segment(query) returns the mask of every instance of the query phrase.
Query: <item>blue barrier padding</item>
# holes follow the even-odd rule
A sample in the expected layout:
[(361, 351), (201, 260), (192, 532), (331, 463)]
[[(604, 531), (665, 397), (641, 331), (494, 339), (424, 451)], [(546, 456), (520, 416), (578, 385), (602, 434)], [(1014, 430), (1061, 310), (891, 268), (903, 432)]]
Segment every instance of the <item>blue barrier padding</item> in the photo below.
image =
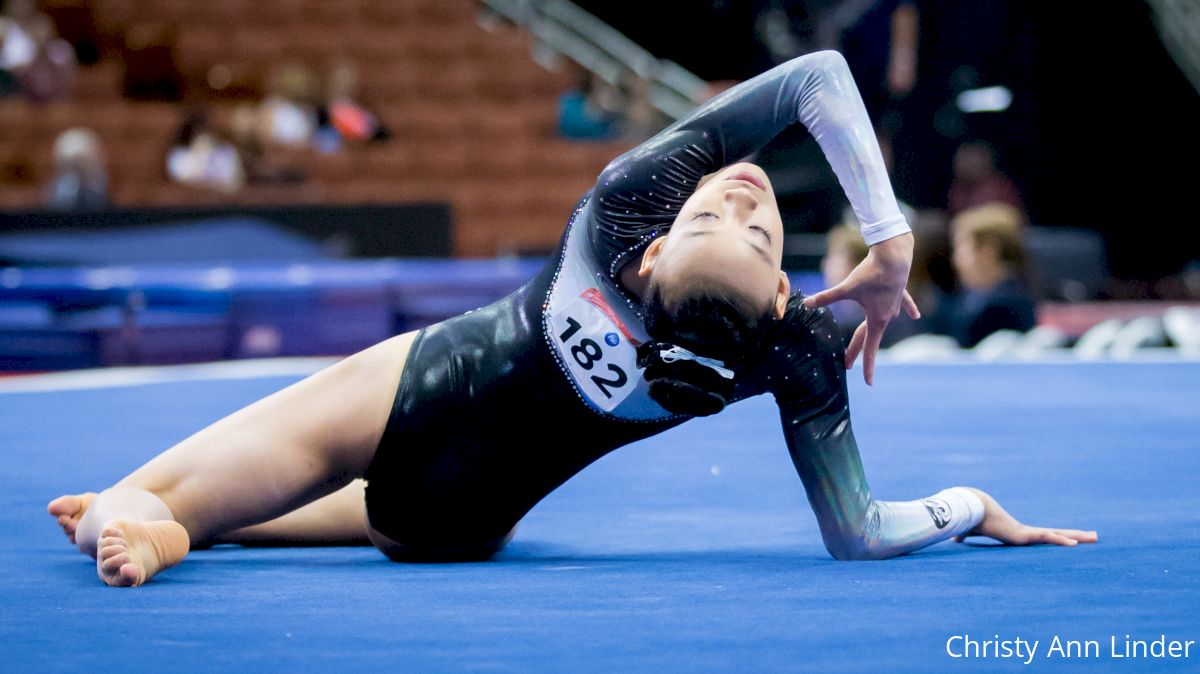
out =
[(83, 332), (53, 328), (12, 330), (0, 327), (0, 371), (48, 371), (97, 367), (104, 364), (101, 351), (98, 347), (98, 335), (94, 332)]
[(147, 226), (137, 226), (87, 231), (43, 231), (0, 234), (0, 258), (22, 265), (92, 265), (184, 262), (194, 264), (210, 264), (270, 260), (318, 260), (330, 257), (319, 244), (263, 219), (240, 216)]
[[(95, 364), (121, 365), (133, 363), (192, 362), (197, 360), (288, 355), (326, 355), (350, 353), (390, 337), (487, 304), (515, 290), (541, 268), (543, 260), (396, 260), (253, 263), (233, 265), (130, 265), (89, 268), (9, 268), (0, 270), (0, 303), (42, 304), (54, 310), (53, 326), (60, 331), (86, 333), (102, 352)], [(45, 362), (6, 359), (0, 347), (0, 369), (54, 369), (62, 363), (47, 345)], [(184, 340), (176, 334), (193, 330)]]
[(53, 307), (49, 303), (32, 301), (0, 301), (0, 327), (7, 329), (47, 328), (53, 324), (55, 315)]

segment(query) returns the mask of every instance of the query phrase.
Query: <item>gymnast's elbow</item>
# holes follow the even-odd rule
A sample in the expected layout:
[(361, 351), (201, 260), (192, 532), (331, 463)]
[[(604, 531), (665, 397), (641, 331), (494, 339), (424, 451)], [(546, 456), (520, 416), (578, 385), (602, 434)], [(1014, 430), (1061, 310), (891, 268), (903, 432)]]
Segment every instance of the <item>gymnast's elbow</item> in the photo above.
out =
[(863, 530), (851, 529), (822, 532), (822, 539), (827, 551), (836, 561), (855, 561), (880, 560), (897, 556), (898, 552), (880, 546)]
[(824, 542), (826, 549), (833, 558), (838, 561), (857, 561), (879, 559), (872, 552), (871, 548), (863, 543), (860, 539), (856, 540), (852, 537), (839, 537), (833, 538), (826, 536)]
[(822, 50), (797, 57), (793, 62), (796, 66), (812, 72), (841, 73), (849, 72), (849, 66), (845, 58), (840, 52), (833, 50)]

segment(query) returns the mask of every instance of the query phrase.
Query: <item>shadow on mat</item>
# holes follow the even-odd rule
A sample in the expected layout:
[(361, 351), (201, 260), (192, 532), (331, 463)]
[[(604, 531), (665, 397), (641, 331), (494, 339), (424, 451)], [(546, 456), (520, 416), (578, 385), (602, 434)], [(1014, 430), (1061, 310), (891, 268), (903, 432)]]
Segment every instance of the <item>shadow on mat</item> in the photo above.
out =
[[(663, 563), (688, 564), (744, 564), (748, 562), (763, 563), (837, 563), (820, 545), (801, 545), (785, 547), (665, 549), (623, 550), (608, 552), (534, 540), (515, 540), (489, 560), (471, 562), (402, 562), (401, 565), (426, 566), (458, 566), (474, 564), (501, 564), (514, 566), (571, 563), (578, 564)], [(221, 544), (193, 552), (188, 558), (190, 562), (227, 563), (265, 565), (361, 565), (365, 563), (395, 563), (370, 546), (262, 546), (246, 547), (233, 544)], [(1011, 546), (969, 542), (965, 544), (944, 545), (889, 560), (893, 562), (913, 559), (956, 558), (976, 548), (1006, 548)]]
[[(582, 551), (576, 548), (534, 541), (514, 541), (492, 559), (492, 563), (521, 564), (572, 563), (579, 564), (646, 563), (711, 564), (782, 563), (794, 568), (798, 564), (814, 564), (837, 563), (821, 546), (799, 545), (792, 547), (766, 548), (715, 548), (709, 549), (624, 551), (598, 554), (593, 551)], [(961, 555), (961, 550), (947, 546), (923, 551), (892, 560), (951, 557)]]

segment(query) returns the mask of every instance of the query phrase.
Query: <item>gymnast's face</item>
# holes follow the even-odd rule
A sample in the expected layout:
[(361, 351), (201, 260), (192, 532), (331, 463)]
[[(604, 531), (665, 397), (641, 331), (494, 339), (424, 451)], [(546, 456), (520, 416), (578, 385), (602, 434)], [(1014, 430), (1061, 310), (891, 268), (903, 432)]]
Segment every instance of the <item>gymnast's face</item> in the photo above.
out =
[(668, 234), (654, 241), (645, 251), (639, 276), (650, 277), (661, 288), (664, 300), (669, 302), (696, 285), (717, 286), (741, 297), (762, 299), (764, 306), (769, 299), (781, 318), (790, 290), (786, 274), (781, 270), (783, 247), (783, 226), (775, 196), (765, 172), (753, 163), (737, 163), (706, 177), (682, 207)]

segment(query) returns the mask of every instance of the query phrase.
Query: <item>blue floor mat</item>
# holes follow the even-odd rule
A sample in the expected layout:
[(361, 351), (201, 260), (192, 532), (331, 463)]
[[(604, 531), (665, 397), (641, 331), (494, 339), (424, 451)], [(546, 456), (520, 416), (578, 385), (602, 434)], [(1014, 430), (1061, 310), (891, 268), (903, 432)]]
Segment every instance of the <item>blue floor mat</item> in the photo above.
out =
[[(905, 501), (960, 483), (987, 489), (1014, 515), (1032, 524), (1098, 529), (1102, 542), (1073, 549), (942, 544), (903, 558), (879, 562), (836, 563), (827, 555), (784, 446), (773, 401), (758, 398), (608, 455), (541, 503), (522, 523), (512, 544), (492, 562), (452, 565), (395, 565), (369, 548), (247, 549), (227, 546), (196, 553), (138, 590), (107, 589), (44, 512), (45, 502), (61, 493), (100, 489), (194, 430), (294, 380), (290, 378), (180, 382), (107, 389), (0, 394), (0, 519), (9, 543), (0, 548), (0, 639), (6, 671), (76, 671), (109, 667), (135, 671), (320, 670), (353, 671), (848, 671), (901, 672), (1022, 670), (1025, 657), (951, 658), (946, 649), (950, 638), (1039, 641), (1028, 671), (1197, 671), (1200, 647), (1185, 658), (1115, 658), (1110, 639), (1200, 641), (1200, 450), (1200, 363), (884, 366), (870, 390), (852, 373), (853, 412), (867, 473), (877, 498)], [(1066, 658), (1048, 651), (1054, 639), (1098, 642), (1099, 656)]]

